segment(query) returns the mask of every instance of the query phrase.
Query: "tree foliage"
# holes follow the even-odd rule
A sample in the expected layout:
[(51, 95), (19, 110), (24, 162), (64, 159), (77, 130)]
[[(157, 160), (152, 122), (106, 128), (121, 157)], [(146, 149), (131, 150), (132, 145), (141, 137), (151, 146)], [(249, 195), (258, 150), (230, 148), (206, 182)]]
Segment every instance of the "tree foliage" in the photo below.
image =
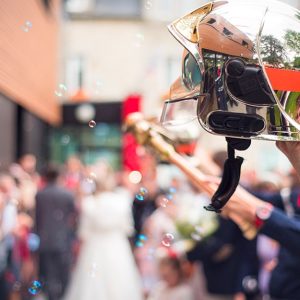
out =
[(287, 56), (286, 51), (280, 40), (279, 40), (272, 35), (266, 35), (261, 37), (261, 54), (263, 58), (264, 61), (275, 66), (284, 65), (287, 59)]
[(300, 33), (297, 32), (292, 30), (287, 30), (286, 34), (285, 34), (284, 38), (288, 47), (292, 50), (299, 56), (300, 54)]

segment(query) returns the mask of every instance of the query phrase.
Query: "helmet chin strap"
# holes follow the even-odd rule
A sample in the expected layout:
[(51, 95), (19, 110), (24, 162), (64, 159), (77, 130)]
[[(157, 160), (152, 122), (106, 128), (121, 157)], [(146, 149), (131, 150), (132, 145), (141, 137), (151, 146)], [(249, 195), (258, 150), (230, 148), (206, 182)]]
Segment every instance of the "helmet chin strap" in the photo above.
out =
[(243, 162), (243, 158), (239, 156), (235, 157), (235, 150), (242, 151), (248, 149), (251, 143), (251, 140), (247, 139), (230, 138), (226, 137), (228, 157), (224, 164), (224, 169), (221, 182), (217, 190), (213, 196), (210, 204), (204, 208), (209, 211), (213, 211), (217, 213), (220, 213), (222, 209), (226, 204), (229, 200), (235, 191), (239, 183), (240, 178), (241, 166)]

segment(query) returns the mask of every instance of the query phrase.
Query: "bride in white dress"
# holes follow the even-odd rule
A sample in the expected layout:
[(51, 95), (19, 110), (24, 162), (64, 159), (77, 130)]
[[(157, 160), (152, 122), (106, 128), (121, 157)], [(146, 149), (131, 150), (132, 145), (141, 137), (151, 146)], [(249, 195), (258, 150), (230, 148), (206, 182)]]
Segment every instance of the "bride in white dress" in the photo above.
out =
[(131, 201), (130, 195), (124, 192), (115, 190), (114, 177), (112, 169), (105, 164), (97, 165), (96, 177), (95, 181), (96, 187), (96, 193), (92, 196), (83, 199), (82, 206), (79, 232), (79, 236), (82, 241), (80, 252), (74, 272), (68, 289), (64, 300), (139, 300), (143, 299), (139, 275), (137, 269), (127, 236), (132, 232)]

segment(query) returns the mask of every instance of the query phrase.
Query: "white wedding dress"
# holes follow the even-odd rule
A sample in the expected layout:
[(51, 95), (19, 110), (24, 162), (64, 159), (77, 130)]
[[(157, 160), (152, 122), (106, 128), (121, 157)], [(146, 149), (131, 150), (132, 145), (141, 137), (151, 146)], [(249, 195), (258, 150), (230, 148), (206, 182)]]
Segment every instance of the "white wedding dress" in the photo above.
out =
[(64, 300), (139, 300), (143, 299), (140, 279), (127, 236), (132, 232), (131, 202), (130, 196), (123, 192), (107, 192), (94, 196), (83, 199), (79, 233), (80, 237), (83, 242), (79, 257), (68, 289)]

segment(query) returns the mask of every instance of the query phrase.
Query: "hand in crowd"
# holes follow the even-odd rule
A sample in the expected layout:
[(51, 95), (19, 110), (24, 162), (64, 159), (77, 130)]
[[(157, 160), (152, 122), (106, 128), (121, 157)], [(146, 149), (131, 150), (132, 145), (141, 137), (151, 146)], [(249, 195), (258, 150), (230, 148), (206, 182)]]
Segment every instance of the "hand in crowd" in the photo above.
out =
[(297, 173), (300, 178), (300, 142), (288, 142), (278, 141), (277, 140), (276, 145), (280, 151), (284, 153), (287, 157), (297, 172)]

